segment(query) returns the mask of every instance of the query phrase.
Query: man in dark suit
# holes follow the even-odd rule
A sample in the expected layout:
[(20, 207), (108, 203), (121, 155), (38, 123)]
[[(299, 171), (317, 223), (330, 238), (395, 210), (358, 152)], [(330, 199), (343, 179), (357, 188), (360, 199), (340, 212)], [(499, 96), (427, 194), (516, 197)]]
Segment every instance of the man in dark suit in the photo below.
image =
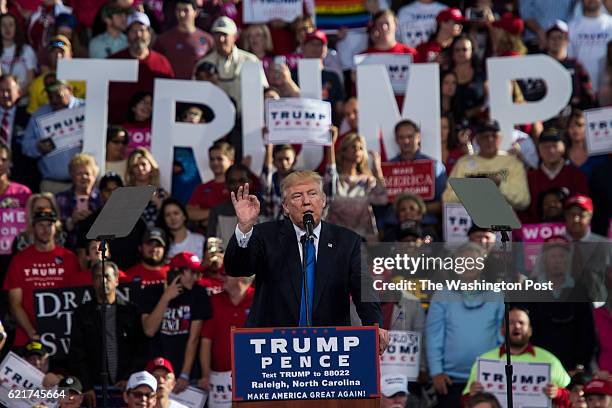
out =
[(0, 141), (11, 147), (13, 168), (12, 167), (11, 177), (13, 181), (26, 185), (34, 192), (39, 192), (40, 176), (35, 160), (23, 155), (21, 144), (30, 116), (27, 111), (25, 106), (18, 106), (17, 102), (23, 94), (19, 84), (15, 77), (9, 74), (0, 75)]
[[(364, 301), (362, 294), (360, 237), (350, 230), (320, 221), (327, 198), (322, 190), (322, 181), (319, 175), (310, 171), (297, 171), (286, 177), (281, 184), (281, 192), (283, 199), (283, 209), (286, 219), (255, 225), (260, 209), (260, 203), (254, 195), (250, 195), (248, 183), (239, 188), (236, 194), (230, 193), (238, 221), (237, 227), (228, 244), (224, 260), (226, 274), (233, 276), (249, 276), (255, 274), (255, 293), (251, 310), (247, 322), (248, 327), (298, 326), (303, 319), (305, 305), (302, 301), (302, 246), (299, 240), (306, 232), (303, 222), (304, 213), (311, 212), (314, 219), (314, 255), (315, 263), (314, 284), (312, 290), (312, 306), (308, 308), (313, 326), (339, 326), (350, 325), (350, 302), (351, 296), (363, 325), (383, 324), (379, 302)], [(388, 332), (380, 328), (379, 333), (381, 354), (388, 344)]]

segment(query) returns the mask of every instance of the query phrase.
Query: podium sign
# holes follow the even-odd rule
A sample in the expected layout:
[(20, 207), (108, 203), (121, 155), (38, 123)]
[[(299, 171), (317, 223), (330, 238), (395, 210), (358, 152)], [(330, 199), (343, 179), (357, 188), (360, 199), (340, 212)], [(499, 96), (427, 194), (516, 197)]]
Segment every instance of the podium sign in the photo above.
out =
[(232, 343), (233, 401), (255, 401), (366, 398), (375, 398), (379, 396), (379, 374), (378, 333), (376, 327), (334, 327), (310, 328), (280, 328), (236, 329), (232, 330)]

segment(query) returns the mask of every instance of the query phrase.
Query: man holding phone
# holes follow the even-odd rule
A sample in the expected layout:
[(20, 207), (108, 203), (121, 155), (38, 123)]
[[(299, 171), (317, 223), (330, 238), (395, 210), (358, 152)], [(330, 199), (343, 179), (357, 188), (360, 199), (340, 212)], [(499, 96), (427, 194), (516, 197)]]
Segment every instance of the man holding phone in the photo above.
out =
[(196, 284), (201, 270), (201, 260), (194, 254), (186, 252), (181, 252), (171, 259), (169, 266), (170, 270), (165, 288), (160, 285), (152, 286), (146, 289), (142, 296), (142, 308), (144, 312), (141, 319), (144, 331), (147, 336), (153, 339), (150, 350), (150, 357), (162, 355), (172, 363), (173, 367), (181, 368), (174, 390), (176, 394), (186, 389), (192, 379), (199, 378), (199, 367), (194, 368), (203, 321), (209, 319), (212, 315), (209, 299), (205, 289)]

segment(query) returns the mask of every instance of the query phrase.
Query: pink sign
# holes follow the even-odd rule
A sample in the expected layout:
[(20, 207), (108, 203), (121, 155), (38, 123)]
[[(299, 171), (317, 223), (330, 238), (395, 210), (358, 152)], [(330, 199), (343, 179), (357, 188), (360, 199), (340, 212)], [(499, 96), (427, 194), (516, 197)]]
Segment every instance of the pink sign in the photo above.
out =
[(150, 150), (151, 146), (151, 128), (149, 127), (142, 128), (124, 127), (129, 136), (129, 142), (126, 154), (129, 155), (135, 148), (140, 147), (144, 147)]
[(521, 229), (521, 235), (524, 248), (525, 268), (530, 271), (534, 267), (537, 257), (541, 253), (542, 245), (549, 238), (556, 236), (564, 236), (566, 232), (565, 224), (561, 223), (539, 223), (537, 224), (524, 224)]
[(18, 234), (26, 228), (26, 216), (25, 209), (21, 208), (0, 208), (0, 255), (7, 255), (11, 253), (13, 241)]

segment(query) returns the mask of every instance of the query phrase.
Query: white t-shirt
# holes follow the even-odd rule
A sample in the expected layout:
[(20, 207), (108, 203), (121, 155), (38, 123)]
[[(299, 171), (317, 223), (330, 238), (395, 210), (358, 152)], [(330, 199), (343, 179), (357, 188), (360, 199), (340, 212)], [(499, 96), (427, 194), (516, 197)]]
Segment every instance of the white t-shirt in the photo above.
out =
[(449, 7), (438, 2), (426, 3), (420, 1), (416, 1), (399, 9), (398, 14), (400, 38), (401, 42), (411, 47), (415, 48), (420, 44), (427, 41), (431, 35), (436, 31), (436, 18), (439, 12)]
[(35, 70), (37, 66), (37, 58), (32, 48), (28, 45), (24, 43), (21, 55), (14, 60), (16, 45), (4, 49), (1, 58), (1, 66), (3, 74), (13, 74), (18, 80), (22, 90), (26, 91), (27, 72), (30, 70)]
[(604, 68), (608, 41), (612, 40), (612, 18), (608, 13), (603, 13), (599, 16), (594, 18), (582, 16), (572, 21), (569, 25), (569, 56), (577, 58), (583, 64), (589, 75), (595, 92), (597, 92), (601, 85), (599, 82), (601, 77), (601, 72)]
[(205, 239), (203, 235), (189, 231), (185, 240), (181, 242), (173, 242), (170, 246), (168, 251), (167, 258), (170, 259), (177, 254), (181, 252), (188, 252), (192, 253), (196, 255), (202, 259), (203, 255)]

